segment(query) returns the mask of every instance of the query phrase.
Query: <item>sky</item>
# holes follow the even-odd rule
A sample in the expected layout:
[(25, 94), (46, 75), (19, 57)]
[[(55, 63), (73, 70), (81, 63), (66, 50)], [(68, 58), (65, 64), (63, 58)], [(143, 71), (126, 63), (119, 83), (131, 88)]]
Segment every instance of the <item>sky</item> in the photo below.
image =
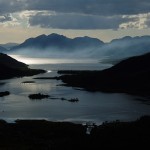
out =
[(0, 0), (0, 43), (6, 43), (10, 42), (21, 43), (28, 38), (37, 36), (41, 34), (47, 34), (56, 33), (64, 35), (68, 37), (72, 38), (80, 36), (86, 36), (95, 37), (100, 39), (105, 42), (108, 42), (116, 38), (120, 38), (126, 36), (137, 36), (150, 35), (150, 0)]

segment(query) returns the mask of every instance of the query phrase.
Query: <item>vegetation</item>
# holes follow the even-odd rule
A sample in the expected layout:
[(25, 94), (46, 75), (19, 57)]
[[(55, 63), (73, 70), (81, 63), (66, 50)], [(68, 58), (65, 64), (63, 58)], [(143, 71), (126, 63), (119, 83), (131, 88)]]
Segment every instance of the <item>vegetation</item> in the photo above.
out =
[(12, 58), (5, 54), (0, 53), (0, 80), (5, 79), (14, 78), (12, 77), (17, 77), (30, 76), (42, 73), (44, 73), (47, 71), (43, 70), (38, 69), (40, 70), (32, 69), (28, 68), (28, 65), (27, 65)]
[(83, 125), (64, 122), (51, 122), (43, 120), (19, 120), (15, 123), (7, 123), (1, 119), (0, 124), (0, 149), (3, 150), (34, 150), (53, 150), (64, 149), (68, 150), (87, 149), (104, 149), (108, 148), (115, 149), (120, 149), (124, 148), (128, 149), (131, 148), (150, 149), (149, 141), (150, 142), (150, 116), (146, 116), (136, 121), (129, 122), (125, 122), (115, 121), (110, 123), (106, 122), (99, 126), (94, 125), (91, 131), (91, 134), (86, 134), (86, 132), (88, 125), (83, 126)]

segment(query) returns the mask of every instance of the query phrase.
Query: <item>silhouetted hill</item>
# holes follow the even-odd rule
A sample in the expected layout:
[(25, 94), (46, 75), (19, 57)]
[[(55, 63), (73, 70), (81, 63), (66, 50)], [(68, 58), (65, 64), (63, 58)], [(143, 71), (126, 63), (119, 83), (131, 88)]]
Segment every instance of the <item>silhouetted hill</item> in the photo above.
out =
[(34, 49), (40, 49), (42, 52), (45, 49), (49, 50), (51, 49), (63, 51), (61, 50), (68, 50), (72, 51), (76, 49), (76, 50), (80, 48), (81, 51), (81, 48), (95, 47), (99, 46), (103, 44), (103, 42), (95, 38), (86, 37), (82, 37), (71, 39), (66, 37), (62, 35), (54, 34), (54, 33), (47, 36), (45, 35), (41, 35), (35, 38), (32, 38), (28, 39), (23, 43), (17, 46), (12, 48), (12, 50), (29, 49), (29, 48)]
[(149, 95), (150, 97), (150, 53), (140, 56), (133, 57), (122, 61), (116, 65), (108, 69), (101, 71), (69, 71), (65, 72), (65, 71), (59, 73), (67, 74), (69, 75), (62, 75), (60, 78), (66, 85), (71, 86), (84, 88), (87, 90), (95, 91), (114, 92), (123, 92), (132, 94), (143, 95)]
[[(43, 120), (18, 120), (14, 123), (8, 123), (0, 119), (0, 149), (3, 150), (62, 150), (76, 150), (80, 149), (89, 150), (94, 149), (92, 150), (117, 149), (124, 149), (122, 148), (129, 149), (149, 149), (150, 135), (150, 116), (145, 116), (135, 121), (129, 122), (122, 122), (118, 121), (110, 122), (106, 122), (98, 126), (94, 124), (92, 125), (88, 125), (75, 124), (67, 122), (51, 122)], [(87, 128), (91, 128), (91, 134), (86, 134)]]
[(6, 79), (14, 77), (28, 76), (35, 75), (40, 73), (44, 73), (46, 71), (42, 70), (38, 70), (30, 69), (27, 67), (29, 66), (21, 62), (19, 62), (16, 60), (5, 54), (0, 53), (0, 80), (2, 79)]
[(27, 68), (28, 65), (25, 64), (16, 60), (9, 56), (5, 54), (1, 53), (0, 54), (0, 64), (3, 65), (4, 65), (11, 68)]
[(134, 56), (141, 55), (150, 52), (150, 36), (133, 37), (127, 36), (122, 38), (113, 40), (109, 43), (105, 43), (104, 46), (96, 50), (93, 56), (98, 56), (102, 55), (103, 56), (107, 56), (111, 58), (115, 58), (120, 59), (129, 57)]

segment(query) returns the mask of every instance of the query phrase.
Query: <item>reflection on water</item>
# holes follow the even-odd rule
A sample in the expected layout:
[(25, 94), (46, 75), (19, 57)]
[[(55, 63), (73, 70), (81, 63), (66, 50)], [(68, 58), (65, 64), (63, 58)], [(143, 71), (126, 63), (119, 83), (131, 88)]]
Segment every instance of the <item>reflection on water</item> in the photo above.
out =
[[(6, 82), (0, 86), (0, 91), (10, 91), (10, 95), (6, 97), (0, 98), (0, 118), (8, 120), (21, 119), (46, 119), (54, 121), (61, 121), (86, 122), (93, 122), (100, 123), (107, 120), (114, 120), (118, 119), (125, 120), (131, 120), (136, 118), (142, 115), (150, 115), (150, 111), (149, 106), (144, 104), (139, 101), (135, 101), (136, 97), (123, 94), (111, 94), (96, 92), (93, 93), (85, 91), (76, 90), (70, 87), (56, 86), (62, 83), (61, 81), (51, 80), (37, 80), (32, 78), (38, 77), (42, 77), (48, 76), (48, 77), (57, 75), (57, 72), (53, 70), (64, 69), (70, 69), (70, 68), (79, 70), (85, 69), (83, 70), (91, 69), (95, 70), (96, 69), (101, 69), (105, 67), (98, 63), (86, 64), (69, 64), (68, 65), (64, 64), (60, 64), (32, 65), (31, 68), (44, 68), (52, 71), (32, 77), (17, 78), (3, 81), (0, 81), (0, 84)], [(63, 101), (59, 99), (46, 99), (37, 101), (33, 101), (28, 98), (28, 94), (35, 94), (37, 93), (48, 94), (50, 96), (69, 99), (77, 97), (80, 101), (77, 103), (70, 103), (67, 101)], [(36, 83), (21, 83), (26, 81), (33, 81)]]

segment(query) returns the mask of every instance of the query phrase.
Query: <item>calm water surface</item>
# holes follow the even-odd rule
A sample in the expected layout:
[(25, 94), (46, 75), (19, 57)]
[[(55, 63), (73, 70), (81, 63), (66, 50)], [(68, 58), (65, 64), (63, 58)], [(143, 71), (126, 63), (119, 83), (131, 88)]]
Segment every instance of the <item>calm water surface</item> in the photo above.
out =
[[(112, 65), (98, 63), (93, 61), (89, 63), (85, 62), (86, 63), (63, 63), (39, 65), (31, 65), (31, 68), (39, 68), (48, 70), (49, 72), (35, 76), (29, 77), (18, 78), (1, 81), (0, 82), (5, 82), (5, 84), (0, 86), (0, 91), (10, 91), (11, 95), (1, 98), (0, 99), (0, 118), (8, 121), (12, 121), (18, 119), (45, 119), (53, 121), (68, 121), (81, 123), (88, 122), (102, 123), (104, 121), (110, 121), (118, 119), (126, 121), (127, 120), (133, 120), (143, 115), (150, 115), (150, 106), (140, 101), (136, 100), (137, 97), (124, 94), (120, 94), (116, 93), (112, 94), (98, 92), (94, 92), (94, 93), (76, 89), (71, 87), (57, 86), (61, 84), (61, 81), (51, 80), (37, 80), (32, 78), (37, 77), (48, 77), (57, 75), (57, 70), (98, 70), (110, 67)], [(56, 98), (68, 98), (66, 99), (74, 98), (78, 98), (80, 102), (76, 103), (72, 103), (67, 101), (63, 101), (58, 99), (30, 100), (28, 97), (29, 94), (34, 94), (37, 93), (48, 94)], [(34, 81), (36, 82), (31, 84), (27, 84), (21, 83), (24, 81)]]

